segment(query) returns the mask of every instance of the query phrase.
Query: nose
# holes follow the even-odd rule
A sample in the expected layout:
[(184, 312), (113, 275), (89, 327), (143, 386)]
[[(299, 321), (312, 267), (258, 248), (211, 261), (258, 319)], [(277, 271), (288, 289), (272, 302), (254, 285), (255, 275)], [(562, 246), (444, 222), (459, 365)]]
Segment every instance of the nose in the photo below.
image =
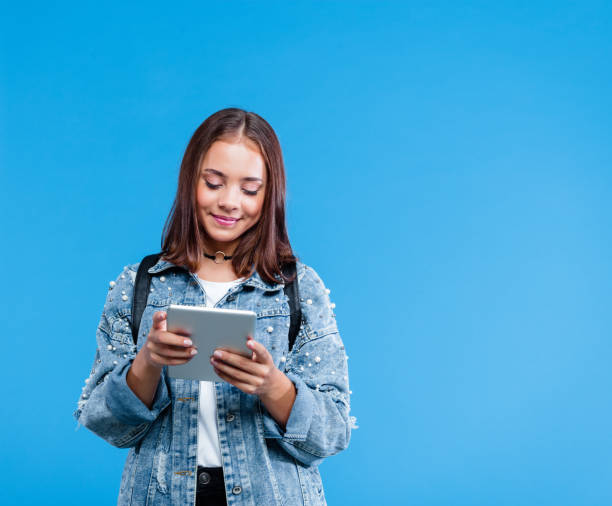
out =
[(218, 203), (219, 207), (223, 209), (228, 212), (232, 211), (239, 208), (240, 196), (240, 188), (236, 188), (232, 186), (228, 186), (222, 190), (219, 194), (219, 198)]

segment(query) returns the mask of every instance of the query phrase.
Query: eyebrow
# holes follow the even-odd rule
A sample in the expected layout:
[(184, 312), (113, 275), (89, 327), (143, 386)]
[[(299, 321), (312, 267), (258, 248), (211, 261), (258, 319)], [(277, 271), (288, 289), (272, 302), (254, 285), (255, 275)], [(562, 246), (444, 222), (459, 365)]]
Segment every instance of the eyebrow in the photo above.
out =
[[(227, 176), (222, 172), (215, 169), (209, 168), (205, 168), (203, 172), (207, 172), (212, 173), (221, 177), (226, 178)], [(262, 179), (257, 177), (246, 177), (242, 178), (242, 181), (255, 181), (264, 183)]]

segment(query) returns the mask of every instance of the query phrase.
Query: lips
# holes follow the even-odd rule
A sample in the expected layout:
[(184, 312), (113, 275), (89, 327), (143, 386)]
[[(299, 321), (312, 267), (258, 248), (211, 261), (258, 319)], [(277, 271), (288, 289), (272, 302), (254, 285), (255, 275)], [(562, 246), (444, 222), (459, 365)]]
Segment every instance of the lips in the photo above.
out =
[(229, 226), (234, 224), (234, 223), (239, 220), (236, 218), (232, 218), (224, 216), (214, 215), (215, 214), (212, 215), (216, 222), (218, 223), (225, 226)]

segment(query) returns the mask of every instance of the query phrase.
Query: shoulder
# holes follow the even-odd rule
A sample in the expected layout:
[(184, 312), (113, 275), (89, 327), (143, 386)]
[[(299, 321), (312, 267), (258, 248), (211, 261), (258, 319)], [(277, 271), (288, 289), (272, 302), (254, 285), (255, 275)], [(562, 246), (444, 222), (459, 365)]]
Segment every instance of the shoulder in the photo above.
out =
[(114, 279), (109, 280), (107, 287), (107, 294), (104, 309), (104, 313), (108, 316), (117, 316), (122, 317), (131, 313), (131, 305), (135, 280), (139, 262), (126, 265), (121, 269)]
[(306, 290), (308, 291), (329, 293), (323, 281), (317, 272), (313, 267), (302, 262), (298, 261), (296, 265), (297, 274), (300, 291)]
[(326, 286), (323, 280), (314, 268), (301, 262), (297, 262), (298, 287), (302, 311), (308, 324), (308, 329), (312, 334), (316, 334), (337, 331), (337, 328), (334, 311), (334, 304), (330, 302), (330, 291)]

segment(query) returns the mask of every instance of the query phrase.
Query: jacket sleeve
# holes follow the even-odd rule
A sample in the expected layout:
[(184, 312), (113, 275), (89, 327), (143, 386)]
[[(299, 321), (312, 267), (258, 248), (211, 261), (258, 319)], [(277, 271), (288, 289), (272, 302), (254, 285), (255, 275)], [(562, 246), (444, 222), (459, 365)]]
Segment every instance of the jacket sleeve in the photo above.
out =
[(93, 364), (89, 377), (85, 379), (85, 384), (73, 415), (78, 422), (77, 427), (81, 424), (114, 446), (124, 448), (135, 446), (144, 436), (152, 424), (171, 402), (167, 383), (166, 368), (164, 368), (150, 409), (139, 399), (127, 384), (126, 377), (137, 350), (133, 340), (130, 326), (131, 312), (131, 304), (136, 265), (126, 267), (116, 280), (111, 282), (102, 315), (96, 333), (97, 347)]
[(349, 417), (350, 404), (347, 359), (344, 346), (338, 331), (333, 311), (334, 305), (329, 302), (329, 292), (314, 270), (304, 265), (303, 273), (298, 279), (303, 321), (299, 335), (286, 361), (285, 373), (295, 385), (297, 394), (284, 432), (260, 401), (265, 438), (274, 438), (285, 451), (305, 465), (318, 465), (327, 457), (342, 451), (348, 446), (354, 417)]

